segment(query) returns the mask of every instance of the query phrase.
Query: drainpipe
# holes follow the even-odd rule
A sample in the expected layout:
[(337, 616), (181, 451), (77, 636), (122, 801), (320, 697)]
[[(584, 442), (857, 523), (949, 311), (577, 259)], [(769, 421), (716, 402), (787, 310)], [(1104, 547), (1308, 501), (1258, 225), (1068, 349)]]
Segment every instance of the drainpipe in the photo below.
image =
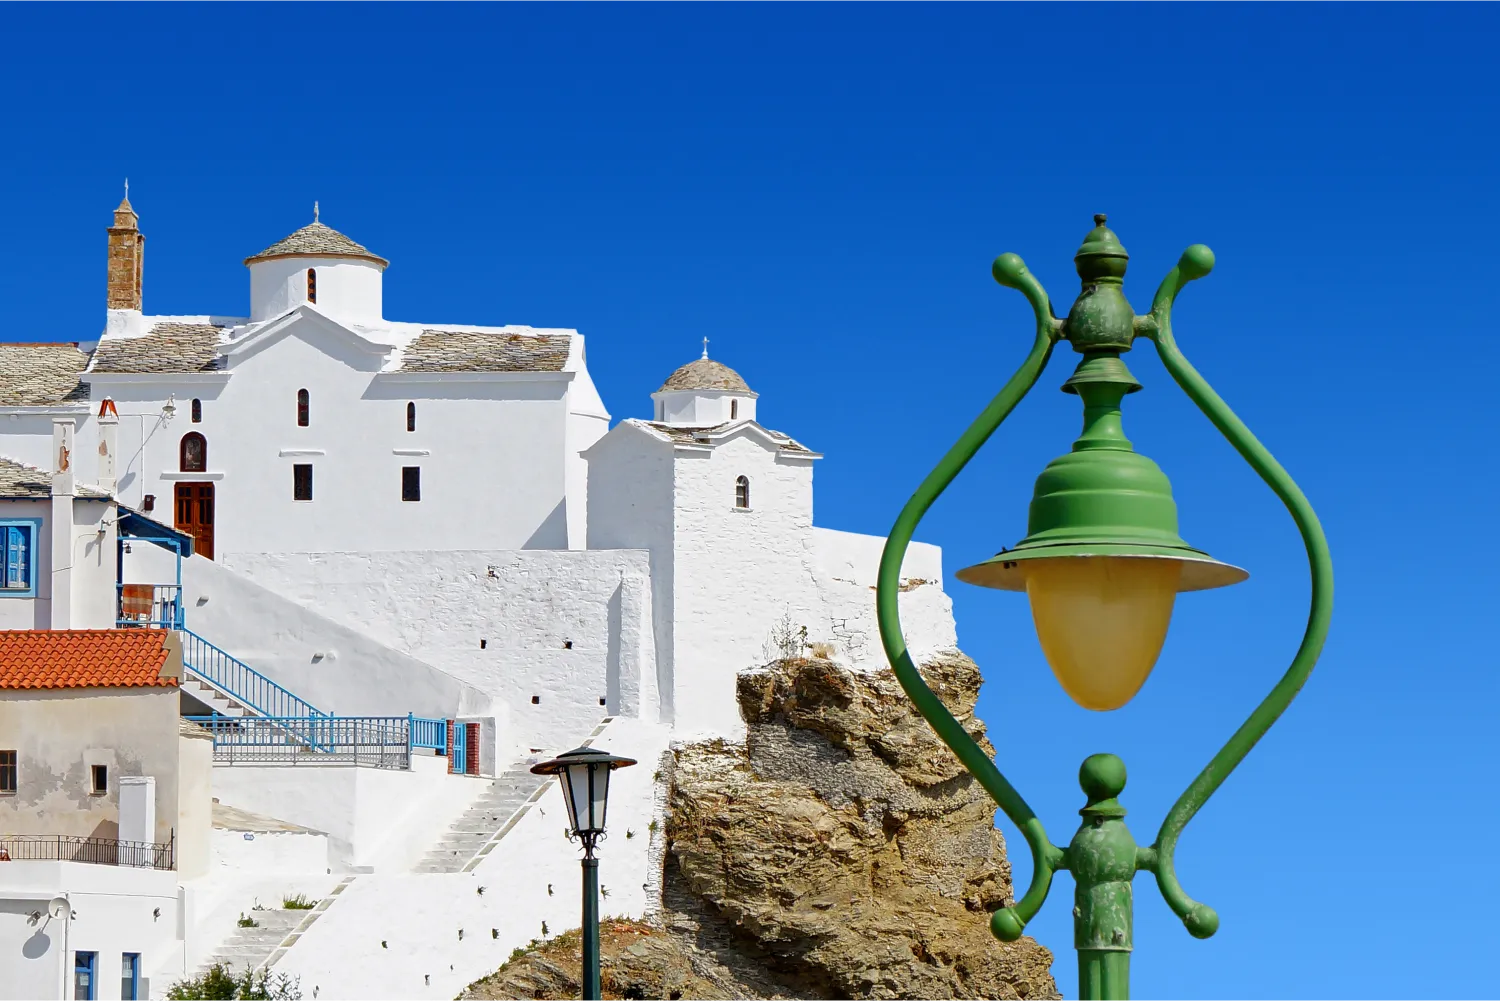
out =
[(73, 457), (75, 424), (71, 418), (53, 418), (53, 469), (51, 487), (51, 591), (50, 605), (52, 630), (71, 628), (72, 562), (74, 540), (74, 499), (77, 493)]

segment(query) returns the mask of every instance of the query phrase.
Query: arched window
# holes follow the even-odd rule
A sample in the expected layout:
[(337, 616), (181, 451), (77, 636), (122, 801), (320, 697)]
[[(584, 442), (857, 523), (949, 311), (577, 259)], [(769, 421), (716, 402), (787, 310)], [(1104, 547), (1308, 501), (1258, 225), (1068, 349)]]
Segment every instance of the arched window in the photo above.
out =
[(306, 274), (307, 301), (310, 303), (316, 303), (317, 299), (317, 290), (316, 273), (315, 269), (309, 268)]
[(307, 389), (299, 389), (297, 396), (297, 425), (300, 427), (306, 427), (310, 425), (310, 397)]
[(736, 478), (735, 485), (735, 507), (741, 509), (750, 509), (750, 482), (746, 476), (741, 475)]
[(730, 415), (730, 419), (733, 420), (737, 419), (738, 413), (738, 400), (731, 400)]
[(415, 432), (416, 428), (416, 407), (414, 402), (408, 402), (406, 410), (406, 427), (408, 432)]
[(190, 412), (192, 423), (201, 423), (202, 419), (202, 406), (201, 399), (195, 398), (191, 401)]
[(180, 472), (202, 472), (207, 470), (207, 448), (205, 436), (197, 432), (190, 432), (182, 437), (180, 444)]

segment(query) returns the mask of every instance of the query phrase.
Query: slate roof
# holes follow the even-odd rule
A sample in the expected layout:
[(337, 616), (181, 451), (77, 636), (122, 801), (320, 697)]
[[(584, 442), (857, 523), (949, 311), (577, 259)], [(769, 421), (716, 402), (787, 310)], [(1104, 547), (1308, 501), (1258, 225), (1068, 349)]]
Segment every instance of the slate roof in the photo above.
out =
[[(45, 499), (51, 496), (51, 473), (0, 455), (0, 499)], [(90, 499), (107, 499), (110, 495), (95, 487), (78, 484), (76, 488), (79, 497)]]
[(0, 630), (0, 689), (53, 689), (110, 687), (175, 687), (179, 679), (163, 675), (169, 652), (167, 646), (168, 631), (151, 629), (115, 629), (111, 630)]
[(90, 357), (74, 343), (26, 343), (0, 342), (0, 406), (44, 406), (52, 404), (84, 401), (88, 400), (88, 388), (78, 379)]
[(176, 374), (215, 371), (221, 367), (218, 355), (222, 328), (209, 324), (197, 324), (164, 322), (156, 324), (144, 337), (102, 339), (94, 353), (89, 372), (117, 373)]
[(738, 373), (719, 362), (703, 357), (679, 368), (670, 375), (658, 392), (678, 390), (702, 390), (735, 391), (751, 394), (751, 391), (745, 381)]
[(571, 336), (563, 334), (515, 334), (426, 329), (406, 348), (399, 372), (561, 372), (568, 357)]
[[(738, 421), (703, 427), (688, 427), (648, 421), (642, 421), (647, 427), (666, 435), (674, 441), (686, 444), (709, 444), (709, 437), (745, 422)], [(774, 440), (782, 451), (812, 454), (811, 450), (783, 433), (757, 426)]]
[(350, 257), (371, 260), (385, 267), (389, 262), (343, 234), (319, 222), (314, 222), (296, 231), (257, 254), (245, 259), (244, 263), (248, 265), (256, 261), (284, 257)]

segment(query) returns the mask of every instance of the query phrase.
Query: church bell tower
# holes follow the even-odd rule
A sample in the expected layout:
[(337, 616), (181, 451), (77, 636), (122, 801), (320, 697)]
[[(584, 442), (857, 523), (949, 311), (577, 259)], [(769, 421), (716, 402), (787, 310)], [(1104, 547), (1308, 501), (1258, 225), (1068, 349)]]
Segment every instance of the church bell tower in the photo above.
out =
[(108, 230), (107, 291), (107, 309), (140, 311), (142, 307), (142, 294), (145, 238), (138, 228), (138, 217), (129, 201), (127, 179), (124, 198), (114, 212), (114, 223)]

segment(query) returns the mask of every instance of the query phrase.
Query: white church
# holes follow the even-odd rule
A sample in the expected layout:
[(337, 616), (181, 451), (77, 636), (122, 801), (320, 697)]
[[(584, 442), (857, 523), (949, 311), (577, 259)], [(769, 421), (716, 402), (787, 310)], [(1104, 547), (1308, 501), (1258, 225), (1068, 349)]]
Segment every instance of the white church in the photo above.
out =
[[(223, 951), (248, 894), (285, 883), (335, 903), (258, 961), (332, 997), (449, 997), (535, 935), (540, 913), (557, 929), (576, 926), (576, 894), (540, 896), (540, 871), (568, 881), (572, 855), (541, 786), (514, 805), (505, 799), (527, 763), (590, 740), (647, 765), (621, 774), (610, 822), (657, 832), (664, 777), (654, 764), (674, 740), (744, 735), (735, 700), (735, 675), (769, 661), (787, 624), (814, 654), (859, 670), (883, 667), (872, 590), (883, 539), (813, 525), (813, 471), (821, 453), (759, 422), (759, 397), (735, 371), (703, 352), (651, 392), (652, 419), (612, 420), (587, 368), (584, 336), (574, 329), (387, 320), (381, 300), (388, 260), (317, 219), (250, 257), (248, 316), (144, 313), (144, 236), (127, 197), (108, 229), (107, 308), (101, 334), (75, 343), (0, 343), (0, 537), (7, 553), (0, 630), (106, 630), (151, 624), (182, 636), (182, 715), (214, 731), (213, 809), (262, 818), (260, 834), (215, 823), (208, 872), (181, 875), (177, 940), (157, 949), (153, 992)], [(289, 769), (221, 743), (218, 715), (254, 722), (299, 717), (406, 722), (408, 761), (396, 770), (346, 762)], [(914, 544), (904, 567), (903, 616), (916, 657), (957, 646), (937, 548)], [(611, 841), (602, 865), (624, 868), (610, 912), (649, 913), (664, 847), (652, 837)], [(520, 918), (470, 917), (495, 933), (465, 947), (448, 917), (485, 904), (454, 881), (477, 879), (515, 902)], [(414, 737), (424, 719), (447, 726), (436, 742)], [(290, 846), (274, 857), (246, 853), (269, 839)], [(429, 744), (448, 764), (436, 773), (419, 753)], [(378, 944), (402, 934), (400, 955)], [(403, 929), (375, 935), (376, 918)]]

